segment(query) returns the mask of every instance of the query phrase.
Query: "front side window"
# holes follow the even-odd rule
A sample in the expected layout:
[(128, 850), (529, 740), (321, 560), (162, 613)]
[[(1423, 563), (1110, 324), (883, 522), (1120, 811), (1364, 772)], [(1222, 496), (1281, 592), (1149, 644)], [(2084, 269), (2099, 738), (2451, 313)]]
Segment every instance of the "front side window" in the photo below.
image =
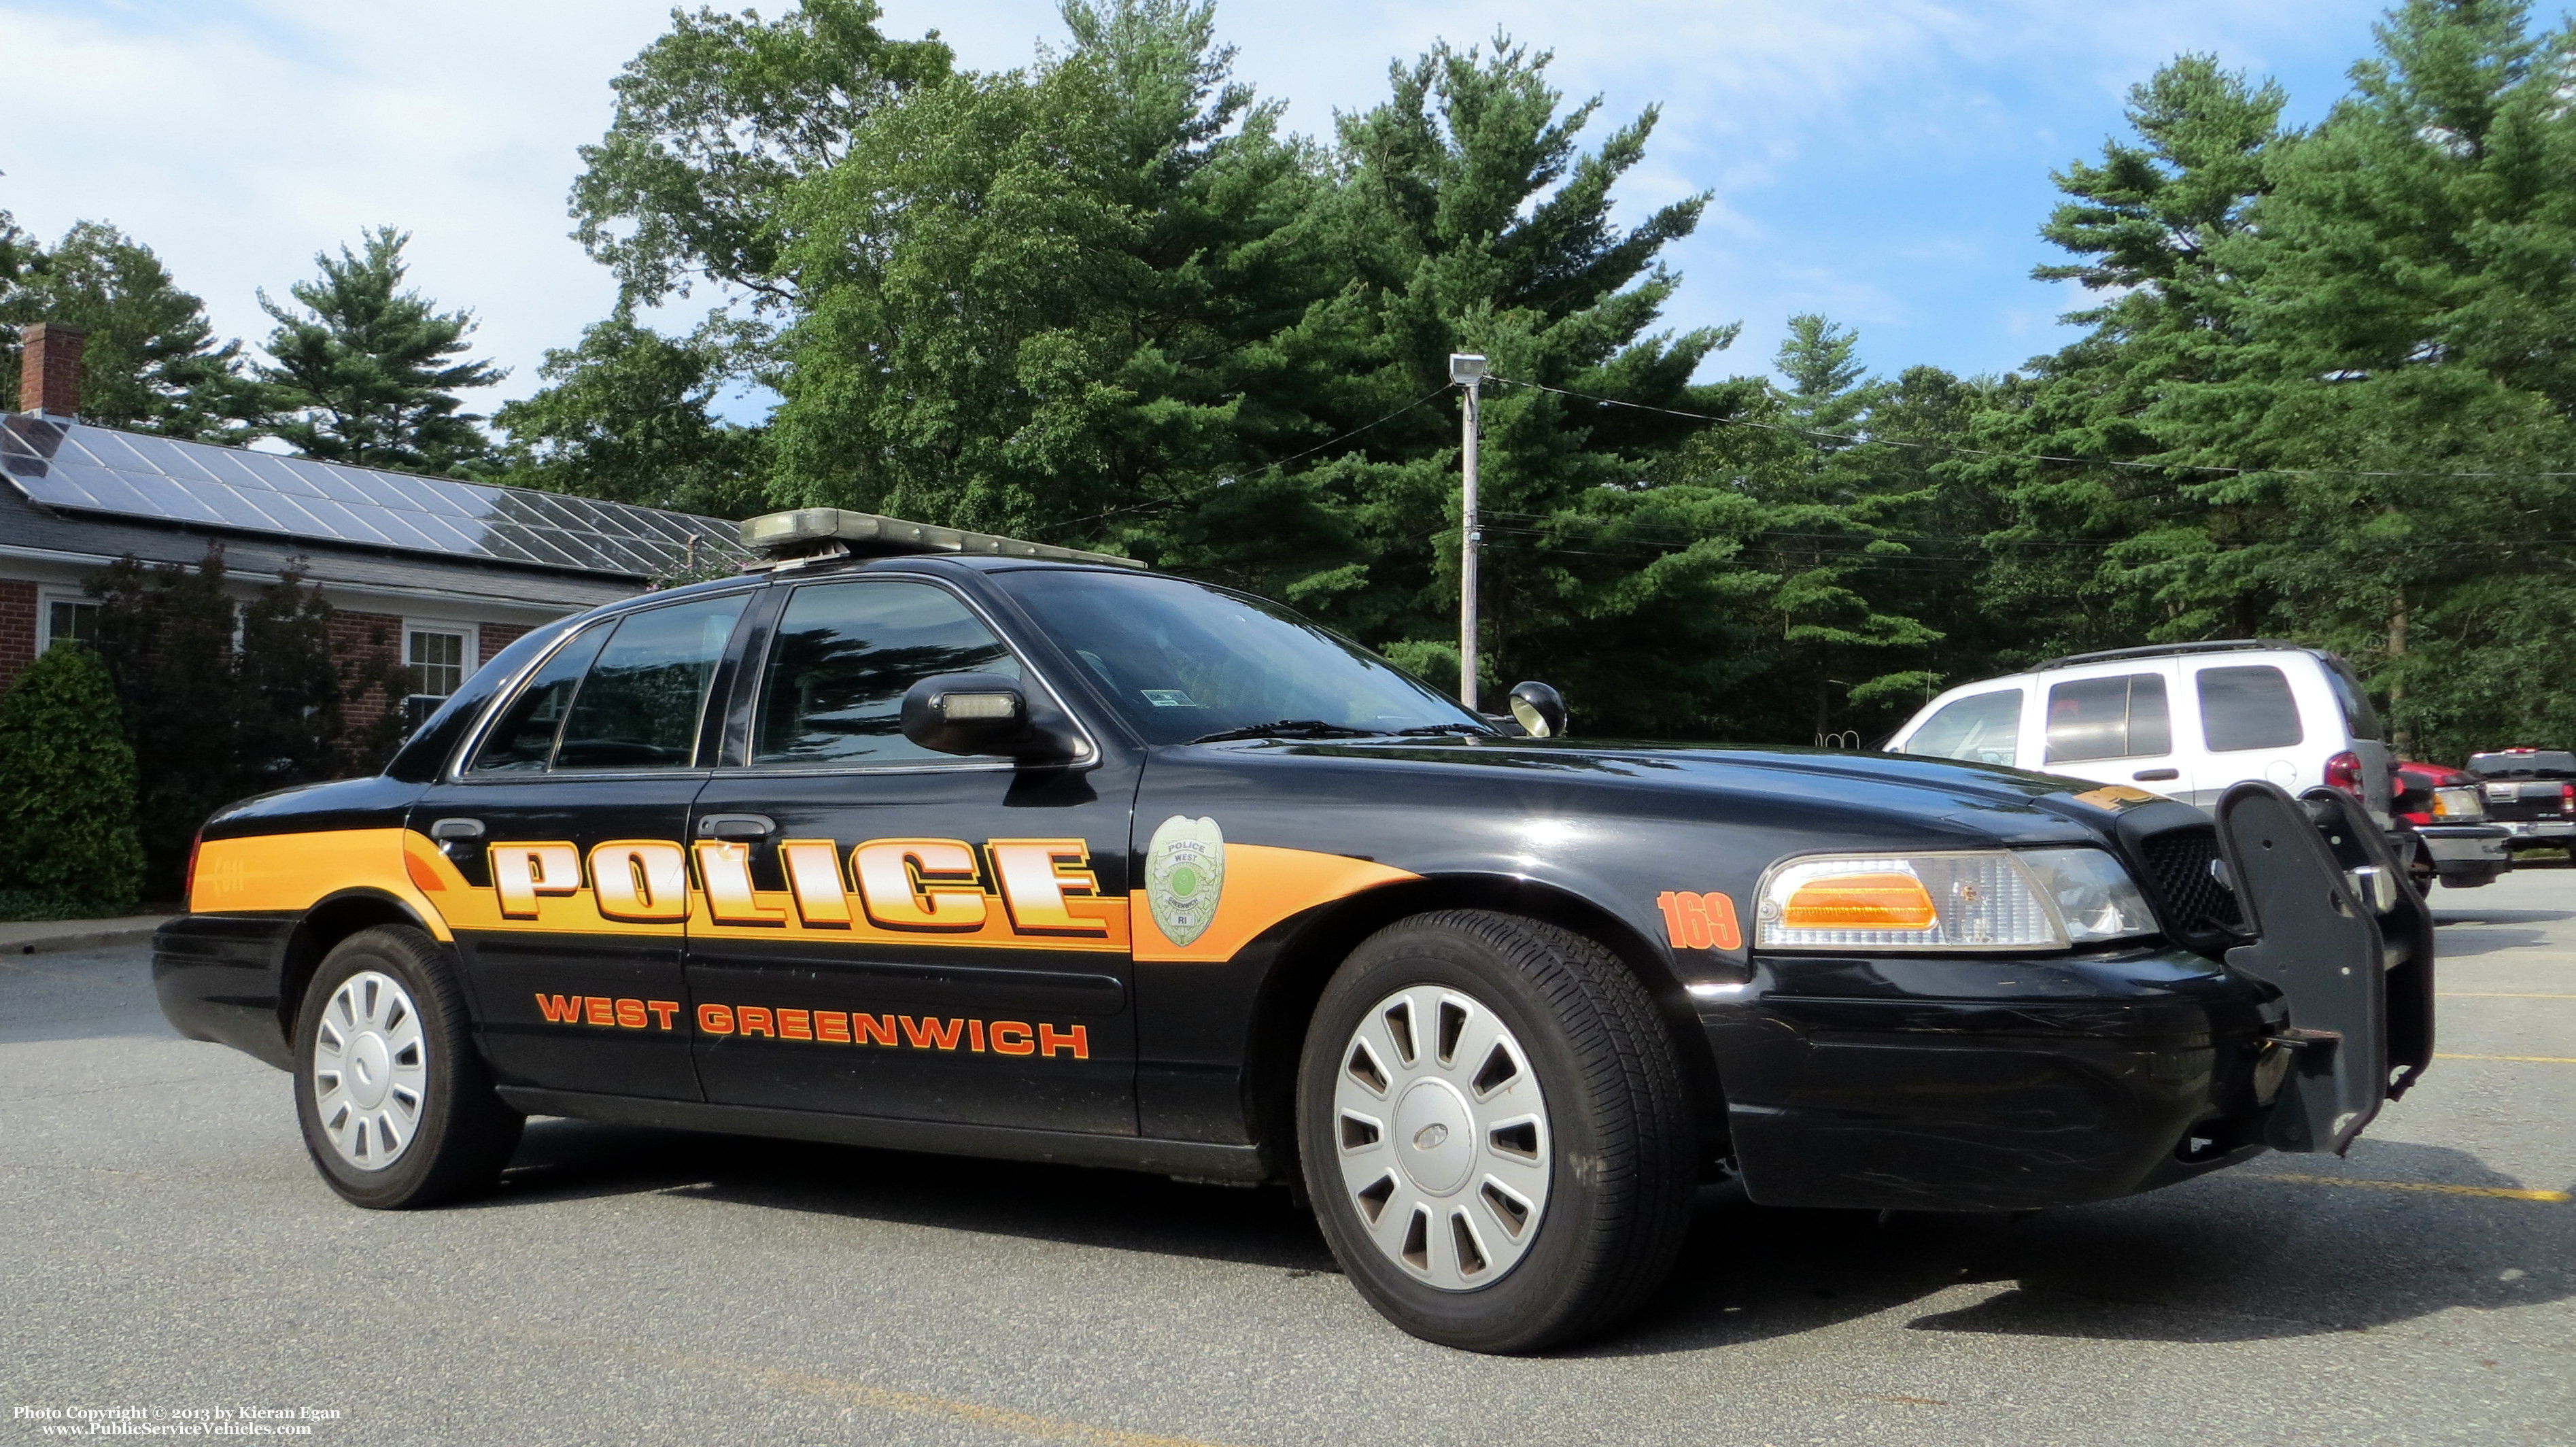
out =
[(2197, 674), (2196, 686), (2207, 749), (2218, 752), (2291, 747), (2303, 742), (2303, 725), (2286, 676), (2280, 668), (2270, 665), (2206, 667)]
[(2049, 763), (2081, 762), (2101, 759), (2160, 756), (2171, 752), (2170, 720), (2164, 678), (2156, 673), (2073, 680), (2052, 686), (2049, 693), (2045, 754)]
[(1376, 656), (1287, 611), (1175, 578), (1053, 569), (998, 573), (994, 581), (1032, 614), (1046, 620), (1049, 633), (1091, 673), (1117, 709), (1152, 744), (1186, 743), (1209, 735), (1294, 720), (1381, 735), (1438, 728), (1486, 734), (1489, 725)]
[(924, 582), (864, 581), (798, 586), (784, 609), (763, 675), (752, 757), (754, 764), (817, 767), (954, 762), (954, 757), (921, 748), (902, 735), (899, 710), (906, 692), (922, 679), (945, 673), (978, 672), (1020, 678), (1020, 664), (985, 624), (952, 593)]
[(2024, 693), (2019, 688), (1977, 694), (1945, 704), (1908, 740), (1903, 751), (1908, 754), (2010, 766), (2017, 761), (2017, 738)]

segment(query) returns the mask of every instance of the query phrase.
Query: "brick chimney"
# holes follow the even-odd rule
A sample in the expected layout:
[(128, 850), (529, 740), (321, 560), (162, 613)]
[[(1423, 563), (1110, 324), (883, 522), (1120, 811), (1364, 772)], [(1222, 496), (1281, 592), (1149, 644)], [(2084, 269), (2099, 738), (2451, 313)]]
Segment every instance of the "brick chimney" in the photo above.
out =
[(80, 371), (87, 330), (57, 323), (37, 322), (22, 327), (23, 352), (18, 405), (20, 411), (43, 414), (61, 421), (77, 417), (80, 407)]

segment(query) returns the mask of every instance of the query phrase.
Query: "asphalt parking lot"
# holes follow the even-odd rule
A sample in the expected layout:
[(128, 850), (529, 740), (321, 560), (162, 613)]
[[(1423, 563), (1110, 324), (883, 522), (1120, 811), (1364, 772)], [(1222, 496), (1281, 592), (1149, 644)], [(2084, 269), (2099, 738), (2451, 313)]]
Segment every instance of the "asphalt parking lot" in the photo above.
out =
[(2477, 892), (2440, 892), (2443, 1062), (2345, 1158), (2275, 1158), (2144, 1198), (2011, 1220), (1767, 1211), (1712, 1195), (1675, 1281), (1644, 1316), (1615, 1337), (1539, 1360), (1482, 1359), (1416, 1342), (1380, 1322), (1341, 1282), (1313, 1227), (1278, 1195), (1118, 1175), (614, 1129), (537, 1121), (502, 1193), (472, 1207), (415, 1215), (345, 1207), (318, 1181), (297, 1140), (285, 1076), (221, 1047), (176, 1039), (153, 1007), (142, 949), (0, 958), (0, 1410), (0, 1441), (48, 1440), (26, 1409), (275, 1410), (312, 1416), (233, 1417), (346, 1443), (1661, 1443), (2576, 1443), (2576, 871), (2520, 873)]

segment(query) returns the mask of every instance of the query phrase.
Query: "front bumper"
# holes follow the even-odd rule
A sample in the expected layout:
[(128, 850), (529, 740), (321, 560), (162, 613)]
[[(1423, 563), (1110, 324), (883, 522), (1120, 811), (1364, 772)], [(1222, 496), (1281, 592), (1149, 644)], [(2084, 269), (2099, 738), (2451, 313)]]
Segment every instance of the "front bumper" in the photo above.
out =
[(2046, 957), (1756, 955), (1746, 984), (1693, 991), (1720, 1068), (1736, 1157), (1752, 1199), (1780, 1205), (1936, 1209), (2017, 1209), (2106, 1199), (2171, 1183), (2272, 1149), (2339, 1153), (2433, 1060), (2434, 942), (2431, 918), (2379, 831), (2349, 796), (2322, 788), (2301, 799), (2259, 781), (2233, 786), (2215, 808), (2220, 863), (2208, 871), (2241, 907), (2242, 925), (2220, 959), (2178, 946)]
[(2007, 1211), (2104, 1199), (2162, 1186), (2257, 1154), (2261, 1116), (2283, 1074), (2270, 1039), (2286, 1021), (2276, 990), (2195, 953), (2167, 948), (2085, 957), (2030, 959), (1759, 957), (1739, 1003), (1702, 1002), (1701, 1016), (1722, 1071), (1735, 1154), (1749, 1196), (1766, 1205)]
[(2422, 843), (2426, 858), (2438, 867), (2447, 866), (2502, 865), (2510, 863), (2509, 842), (2514, 835), (2507, 826), (2496, 824), (2415, 826), (2412, 832)]

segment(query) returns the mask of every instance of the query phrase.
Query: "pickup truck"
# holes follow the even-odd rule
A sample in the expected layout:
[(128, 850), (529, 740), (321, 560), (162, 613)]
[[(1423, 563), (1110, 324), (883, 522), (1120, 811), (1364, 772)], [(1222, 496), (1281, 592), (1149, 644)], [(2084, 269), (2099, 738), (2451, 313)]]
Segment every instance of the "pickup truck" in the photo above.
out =
[(2465, 767), (2480, 780), (2489, 820), (2512, 831), (2509, 847), (2517, 853), (2537, 848), (2563, 846), (2576, 839), (2576, 751), (2533, 748), (2516, 748), (2470, 755)]

